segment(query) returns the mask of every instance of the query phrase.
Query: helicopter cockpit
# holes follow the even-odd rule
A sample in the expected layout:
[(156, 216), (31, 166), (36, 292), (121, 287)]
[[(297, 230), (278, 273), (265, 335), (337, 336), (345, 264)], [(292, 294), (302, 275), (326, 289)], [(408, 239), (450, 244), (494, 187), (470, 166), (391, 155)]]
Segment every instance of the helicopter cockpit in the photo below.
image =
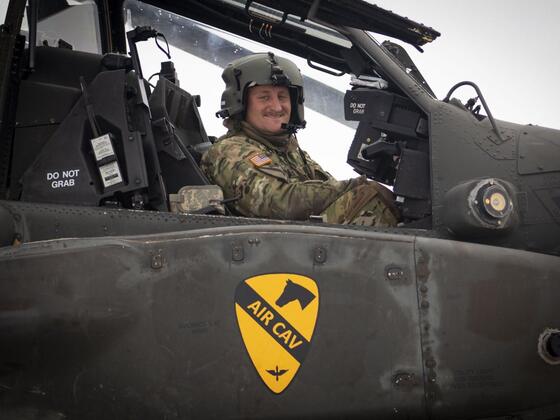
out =
[[(103, 24), (95, 3), (87, 2), (72, 6), (32, 2), (28, 8), (28, 24), (22, 29), (31, 47), (21, 49), (19, 93), (8, 187), (8, 199), (24, 201), (167, 211), (170, 207), (169, 194), (176, 194), (182, 186), (209, 184), (196, 164), (200, 155), (210, 143), (199, 113), (200, 96), (193, 96), (180, 87), (163, 28), (170, 30), (173, 44), (186, 42), (187, 32), (176, 34), (178, 25), (191, 25), (190, 44), (205, 42), (193, 37), (205, 32), (206, 42), (231, 45), (238, 49), (237, 54), (249, 52), (189, 19), (168, 13), (171, 19), (161, 19), (162, 10), (140, 2), (130, 1), (124, 5), (128, 20), (127, 40), (130, 56), (114, 53), (101, 54)], [(355, 75), (346, 96), (331, 88), (328, 93), (344, 104), (344, 115), (335, 115), (336, 119), (351, 127), (359, 125), (348, 155), (348, 163), (359, 173), (393, 186), (403, 207), (404, 218), (410, 222), (430, 216), (429, 165), (427, 153), (427, 118), (415, 104), (387, 81), (348, 40), (333, 30), (318, 24), (287, 19), (263, 4), (230, 2), (226, 5), (238, 14), (251, 16), (248, 32), (258, 32), (257, 38), (278, 47), (290, 46), (291, 51), (305, 57), (310, 66), (320, 72), (338, 76), (347, 73)], [(141, 63), (147, 59), (136, 47), (151, 39), (166, 56), (157, 74), (158, 80), (154, 86), (144, 76)], [(320, 93), (308, 96), (307, 107), (331, 115), (338, 113), (328, 108), (324, 95), (327, 84), (310, 79), (309, 89)], [(57, 22), (68, 19), (71, 14), (77, 25), (66, 25), (66, 33), (52, 34)], [(299, 33), (302, 40), (291, 42), (286, 35)], [(79, 31), (78, 26), (87, 24), (94, 30)], [(438, 33), (426, 28), (426, 33), (435, 38)], [(210, 14), (197, 17), (202, 20), (213, 19)], [(220, 54), (222, 62), (228, 60), (227, 54)], [(413, 171), (415, 176), (402, 176)]]
[[(405, 50), (394, 41), (376, 42), (370, 31), (399, 40), (419, 48), (439, 37), (439, 32), (366, 2), (256, 1), (226, 0), (166, 2), (164, 11), (158, 1), (129, 0), (110, 4), (90, 1), (65, 2), (29, 1), (19, 34), (8, 40), (12, 54), (5, 57), (5, 85), (2, 112), (5, 116), (1, 136), (0, 192), (10, 208), (30, 203), (70, 207), (75, 214), (96, 208), (101, 212), (124, 209), (153, 211), (149, 218), (170, 220), (170, 213), (188, 213), (188, 223), (262, 223), (232, 217), (197, 220), (195, 214), (227, 214), (227, 198), (211, 186), (197, 163), (214, 138), (226, 131), (214, 115), (219, 105), (221, 67), (244, 54), (271, 50), (291, 57), (304, 72), (307, 117), (315, 119), (297, 134), (301, 145), (339, 180), (360, 174), (392, 187), (403, 220), (400, 228), (420, 229), (444, 238), (450, 236), (510, 247), (557, 253), (554, 237), (554, 189), (538, 190), (543, 171), (557, 171), (557, 164), (547, 155), (535, 155), (529, 139), (536, 135), (554, 140), (555, 133), (502, 122), (499, 128), (481, 97), (489, 118), (480, 114), (474, 104), (463, 105), (449, 97), (439, 102)], [(68, 231), (75, 235), (96, 235), (90, 223), (83, 226), (77, 220)], [(6, 20), (23, 10), (27, 1), (13, 1)], [(526, 209), (543, 223), (518, 223)], [(162, 231), (155, 221), (153, 229), (139, 222), (135, 233)], [(518, 143), (536, 158), (522, 161), (516, 149)], [(348, 166), (340, 172), (330, 169), (346, 153)], [(526, 192), (522, 177), (540, 180)], [(458, 167), (462, 155), (468, 156), (471, 165)], [(125, 234), (117, 224), (106, 232)], [(309, 141), (326, 135), (333, 140)], [(526, 208), (528, 198), (539, 205)], [(52, 232), (34, 238), (50, 239)]]

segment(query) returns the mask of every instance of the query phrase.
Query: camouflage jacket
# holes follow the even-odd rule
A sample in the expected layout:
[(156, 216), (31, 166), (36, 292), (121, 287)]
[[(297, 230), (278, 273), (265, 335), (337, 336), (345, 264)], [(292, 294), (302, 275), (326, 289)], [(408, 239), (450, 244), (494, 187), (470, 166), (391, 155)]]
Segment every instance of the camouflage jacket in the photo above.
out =
[(211, 182), (223, 188), (225, 199), (239, 197), (231, 205), (238, 213), (245, 216), (297, 220), (307, 220), (310, 215), (319, 215), (341, 194), (349, 188), (352, 181), (338, 181), (311, 159), (307, 153), (301, 150), (294, 136), (265, 136), (243, 121), (237, 130), (232, 129), (209, 149), (202, 158), (201, 166)]

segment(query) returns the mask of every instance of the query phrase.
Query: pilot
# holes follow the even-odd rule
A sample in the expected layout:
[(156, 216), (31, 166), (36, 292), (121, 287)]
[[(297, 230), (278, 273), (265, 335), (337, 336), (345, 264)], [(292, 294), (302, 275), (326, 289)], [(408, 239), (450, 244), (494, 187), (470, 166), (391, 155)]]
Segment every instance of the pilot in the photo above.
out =
[(217, 115), (225, 119), (224, 124), (229, 131), (217, 140), (202, 157), (201, 166), (211, 182), (221, 186), (226, 198), (234, 199), (229, 207), (243, 216), (295, 220), (308, 220), (310, 216), (321, 216), (324, 222), (336, 224), (357, 224), (371, 226), (388, 227), (397, 225), (398, 217), (391, 191), (375, 182), (367, 180), (363, 177), (340, 181), (335, 179), (299, 147), (295, 134), (296, 130), (305, 127), (303, 80), (300, 71), (293, 62), (269, 52), (250, 55), (231, 62), (224, 70), (222, 74), (226, 87), (222, 95), (221, 108)]

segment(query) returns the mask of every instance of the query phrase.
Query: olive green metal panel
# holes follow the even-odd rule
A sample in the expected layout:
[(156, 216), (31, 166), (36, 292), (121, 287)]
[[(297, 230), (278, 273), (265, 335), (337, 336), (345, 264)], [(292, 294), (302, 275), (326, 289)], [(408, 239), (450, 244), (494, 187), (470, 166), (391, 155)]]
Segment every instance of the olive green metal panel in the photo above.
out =
[[(151, 418), (165, 416), (169, 418), (242, 418), (360, 416), (407, 418), (419, 416), (425, 410), (412, 237), (309, 227), (254, 226), (214, 229), (131, 239), (104, 239), (56, 240), (3, 249), (0, 255), (0, 305), (3, 309), (0, 315), (0, 359), (3, 363), (1, 409), (11, 411), (29, 407), (40, 407), (80, 418)], [(237, 286), (247, 278), (269, 273), (299, 274), (313, 279), (318, 287), (319, 308), (317, 322), (307, 355), (292, 383), (279, 396), (270, 391), (261, 380), (246, 351), (237, 324), (234, 305)]]
[(560, 365), (547, 364), (537, 351), (539, 336), (548, 328), (559, 328), (560, 314), (558, 310), (558, 297), (560, 293), (560, 261), (557, 257), (493, 247), (422, 238), (417, 238), (416, 247), (417, 275), (420, 295), (422, 342), (427, 383), (426, 388), (429, 415), (433, 418), (449, 418), (463, 412), (467, 418), (482, 418), (515, 413), (537, 407), (544, 407), (559, 403), (558, 384)]

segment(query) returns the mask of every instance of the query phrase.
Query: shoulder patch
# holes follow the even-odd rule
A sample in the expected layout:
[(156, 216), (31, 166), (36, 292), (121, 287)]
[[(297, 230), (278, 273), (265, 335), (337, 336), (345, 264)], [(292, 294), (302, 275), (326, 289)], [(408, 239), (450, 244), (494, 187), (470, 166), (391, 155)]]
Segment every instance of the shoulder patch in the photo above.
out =
[(257, 167), (261, 167), (269, 164), (273, 162), (272, 161), (268, 156), (263, 153), (258, 153), (253, 154), (249, 159), (252, 164)]

